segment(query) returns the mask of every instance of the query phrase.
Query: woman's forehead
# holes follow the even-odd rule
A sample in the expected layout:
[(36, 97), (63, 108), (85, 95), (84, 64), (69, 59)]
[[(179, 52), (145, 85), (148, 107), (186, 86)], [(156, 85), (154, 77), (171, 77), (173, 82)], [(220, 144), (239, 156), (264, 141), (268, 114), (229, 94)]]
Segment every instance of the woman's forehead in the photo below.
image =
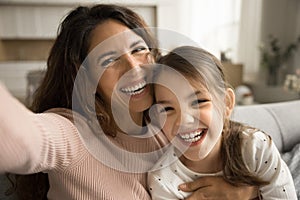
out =
[(97, 50), (106, 51), (106, 50), (110, 51), (112, 50), (121, 49), (127, 47), (137, 40), (142, 40), (142, 38), (133, 32), (133, 31), (123, 24), (115, 20), (108, 20), (100, 24), (92, 31), (91, 36), (89, 51), (90, 52), (97, 48)]

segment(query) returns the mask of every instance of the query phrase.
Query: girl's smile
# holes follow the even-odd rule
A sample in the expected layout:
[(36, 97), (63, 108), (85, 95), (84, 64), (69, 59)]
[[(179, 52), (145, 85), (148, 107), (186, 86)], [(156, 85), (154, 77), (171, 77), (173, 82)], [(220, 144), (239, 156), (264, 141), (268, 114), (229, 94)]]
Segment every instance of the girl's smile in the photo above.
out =
[(187, 132), (182, 133), (184, 132), (177, 133), (179, 134), (177, 135), (184, 143), (188, 143), (189, 146), (195, 146), (201, 144), (205, 137), (208, 129), (202, 129), (200, 128), (193, 131)]

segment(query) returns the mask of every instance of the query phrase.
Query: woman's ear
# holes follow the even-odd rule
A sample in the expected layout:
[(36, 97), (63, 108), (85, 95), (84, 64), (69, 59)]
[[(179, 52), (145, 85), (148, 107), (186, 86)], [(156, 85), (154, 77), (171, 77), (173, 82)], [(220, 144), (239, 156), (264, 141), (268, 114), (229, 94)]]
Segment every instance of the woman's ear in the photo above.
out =
[(229, 117), (231, 114), (234, 108), (235, 104), (235, 96), (234, 92), (231, 88), (227, 88), (226, 91), (226, 117)]

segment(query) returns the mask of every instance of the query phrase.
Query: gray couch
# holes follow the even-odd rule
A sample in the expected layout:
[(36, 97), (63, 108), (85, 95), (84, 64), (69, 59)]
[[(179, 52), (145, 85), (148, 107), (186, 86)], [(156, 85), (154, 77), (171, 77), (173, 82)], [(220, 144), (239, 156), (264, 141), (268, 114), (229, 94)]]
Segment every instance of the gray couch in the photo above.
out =
[[(292, 173), (294, 180), (297, 192), (298, 197), (300, 200), (300, 100), (295, 101), (291, 101), (278, 103), (262, 104), (246, 106), (236, 106), (232, 115), (232, 119), (239, 121), (258, 128), (264, 131), (271, 136), (277, 147), (282, 154), (284, 159), (288, 165)], [(0, 176), (0, 199), (2, 200), (14, 199), (13, 197), (9, 198), (4, 198), (3, 192), (7, 186), (8, 182), (4, 176)]]
[(276, 145), (280, 152), (286, 152), (291, 150), (294, 146), (300, 142), (300, 100), (295, 101), (290, 101), (278, 103), (261, 104), (246, 106), (237, 106), (234, 110), (232, 115), (232, 119), (237, 121), (242, 122), (255, 127), (261, 129), (271, 136)]
[(300, 100), (295, 101), (290, 101), (278, 103), (261, 104), (248, 106), (237, 106), (234, 110), (232, 117), (233, 120), (242, 122), (247, 124), (258, 128), (262, 130), (271, 136), (274, 142), (279, 150), (282, 154), (283, 159), (287, 164), (290, 170), (293, 177), (298, 199), (300, 199)]

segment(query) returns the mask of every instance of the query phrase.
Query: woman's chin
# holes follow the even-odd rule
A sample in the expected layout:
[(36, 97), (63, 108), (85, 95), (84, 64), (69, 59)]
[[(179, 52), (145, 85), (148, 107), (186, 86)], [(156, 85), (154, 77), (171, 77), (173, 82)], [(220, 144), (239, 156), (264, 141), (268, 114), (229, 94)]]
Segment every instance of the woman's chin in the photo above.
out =
[(143, 96), (143, 98), (135, 99), (137, 98), (133, 99), (130, 99), (129, 104), (129, 110), (132, 112), (143, 112), (151, 107), (153, 103), (153, 98), (151, 94), (149, 92), (148, 94)]

